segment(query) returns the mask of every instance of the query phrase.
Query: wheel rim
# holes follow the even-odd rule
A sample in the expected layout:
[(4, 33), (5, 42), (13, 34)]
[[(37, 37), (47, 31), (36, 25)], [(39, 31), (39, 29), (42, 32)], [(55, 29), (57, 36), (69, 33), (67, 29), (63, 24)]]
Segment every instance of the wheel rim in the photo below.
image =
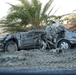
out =
[(67, 42), (63, 42), (60, 44), (60, 48), (64, 49), (68, 49), (69, 48), (69, 44)]
[(15, 44), (9, 44), (7, 48), (7, 51), (10, 52), (15, 52), (17, 49), (17, 45)]

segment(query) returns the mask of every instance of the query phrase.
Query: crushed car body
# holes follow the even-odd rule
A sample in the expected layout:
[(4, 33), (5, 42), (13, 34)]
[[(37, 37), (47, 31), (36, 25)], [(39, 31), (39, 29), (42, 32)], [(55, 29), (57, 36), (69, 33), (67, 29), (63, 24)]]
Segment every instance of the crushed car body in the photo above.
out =
[(57, 47), (65, 49), (66, 49), (70, 48), (68, 49), (72, 48), (73, 45), (76, 44), (76, 32), (74, 31), (69, 31), (71, 30), (64, 28), (66, 27), (60, 26), (56, 28), (59, 29), (61, 28), (61, 30), (58, 30), (60, 31), (56, 34), (58, 35), (56, 39), (56, 43)]
[(51, 25), (47, 26), (45, 30), (32, 30), (25, 32), (18, 32), (13, 34), (9, 34), (2, 38), (0, 38), (0, 49), (2, 49), (4, 51), (12, 52), (23, 49), (38, 49), (42, 50), (49, 49), (53, 49), (57, 48), (64, 49), (69, 49), (73, 46), (72, 45), (76, 44), (76, 32), (72, 31), (71, 31), (67, 29), (57, 20), (56, 20), (53, 25)]
[(51, 42), (51, 38), (50, 40), (48, 36), (47, 38), (47, 34), (45, 30), (31, 30), (27, 32), (20, 32), (12, 34), (9, 34), (4, 37), (0, 40), (0, 48), (4, 50), (3, 51), (13, 52), (21, 49), (33, 49), (31, 48), (35, 49), (37, 48), (40, 49), (45, 49), (50, 48), (48, 49), (55, 48), (54, 44)]
[(49, 35), (53, 37), (52, 38), (54, 44), (56, 48), (64, 49), (68, 49), (72, 48), (75, 43), (76, 45), (76, 32), (74, 31), (70, 31), (72, 30), (67, 29), (63, 26), (64, 25), (60, 23), (59, 20), (55, 20), (54, 19), (53, 24), (47, 25), (46, 30)]

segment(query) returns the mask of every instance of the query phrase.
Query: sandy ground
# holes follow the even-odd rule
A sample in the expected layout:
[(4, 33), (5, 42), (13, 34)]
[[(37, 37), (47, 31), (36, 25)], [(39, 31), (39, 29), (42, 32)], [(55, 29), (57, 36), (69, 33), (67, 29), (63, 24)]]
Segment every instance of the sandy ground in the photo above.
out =
[(43, 70), (41, 71), (45, 71), (49, 70), (47, 71), (51, 70), (49, 71), (54, 70), (76, 70), (76, 49), (64, 50), (63, 51), (63, 52), (59, 54), (59, 53), (52, 51), (54, 50), (47, 51), (43, 51), (36, 49), (32, 50), (25, 50), (17, 51), (13, 53), (4, 52), (6, 53), (2, 52), (0, 52), (0, 69), (9, 69), (13, 70), (18, 69), (22, 69), (31, 70), (29, 69), (39, 71)]

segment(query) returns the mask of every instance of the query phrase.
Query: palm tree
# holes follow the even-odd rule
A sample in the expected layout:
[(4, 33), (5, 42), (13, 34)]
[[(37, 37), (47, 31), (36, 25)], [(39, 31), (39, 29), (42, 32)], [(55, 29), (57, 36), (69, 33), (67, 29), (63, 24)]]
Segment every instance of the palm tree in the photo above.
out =
[(45, 5), (43, 9), (42, 8), (42, 3), (38, 0), (31, 0), (31, 2), (27, 0), (18, 0), (22, 3), (20, 5), (16, 5), (10, 4), (11, 6), (10, 10), (9, 8), (9, 13), (8, 14), (5, 18), (0, 21), (0, 24), (2, 24), (2, 27), (7, 27), (6, 30), (8, 31), (15, 32), (22, 31), (26, 31), (27, 30), (26, 25), (31, 24), (32, 25), (31, 29), (32, 28), (40, 29), (41, 27), (42, 25), (43, 27), (43, 21), (46, 25), (48, 21), (48, 17), (49, 17), (52, 10), (53, 10), (53, 6), (49, 11), (48, 13), (48, 10), (52, 4), (53, 2), (53, 0), (49, 0)]

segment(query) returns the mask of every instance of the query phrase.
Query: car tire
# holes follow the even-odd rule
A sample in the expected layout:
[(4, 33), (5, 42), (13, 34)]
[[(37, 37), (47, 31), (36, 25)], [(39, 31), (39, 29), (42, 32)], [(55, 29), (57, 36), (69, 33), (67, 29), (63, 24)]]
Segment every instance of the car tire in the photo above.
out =
[(64, 40), (60, 40), (57, 45), (57, 48), (66, 49), (70, 49), (71, 48), (71, 44), (68, 40), (62, 39)]
[(13, 41), (7, 41), (4, 47), (5, 51), (9, 52), (13, 52), (18, 51), (18, 45)]

